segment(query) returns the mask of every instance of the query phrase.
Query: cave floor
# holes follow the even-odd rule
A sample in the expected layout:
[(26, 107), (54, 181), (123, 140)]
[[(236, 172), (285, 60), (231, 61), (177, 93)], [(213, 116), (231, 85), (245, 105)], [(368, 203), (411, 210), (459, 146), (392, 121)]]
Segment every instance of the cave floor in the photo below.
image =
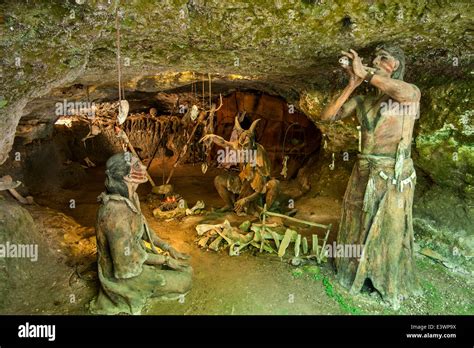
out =
[[(151, 187), (146, 184), (140, 186), (139, 193), (142, 199), (142, 209), (152, 228), (164, 239), (171, 243), (175, 248), (192, 256), (191, 263), (194, 269), (193, 288), (182, 304), (178, 301), (152, 301), (144, 314), (174, 314), (178, 315), (209, 314), (237, 315), (242, 314), (274, 314), (278, 315), (309, 314), (474, 314), (474, 288), (471, 280), (450, 272), (441, 265), (421, 256), (417, 257), (418, 274), (424, 295), (403, 301), (400, 309), (396, 311), (386, 305), (374, 294), (360, 294), (354, 297), (337, 284), (332, 264), (310, 265), (297, 268), (281, 261), (276, 255), (247, 251), (231, 258), (226, 251), (217, 252), (201, 250), (194, 244), (196, 233), (194, 228), (197, 223), (221, 223), (226, 217), (232, 224), (245, 220), (232, 214), (222, 215), (211, 213), (207, 215), (186, 217), (180, 220), (158, 221), (151, 215), (151, 210), (143, 200)], [(79, 245), (69, 257), (76, 260), (65, 260), (70, 264), (78, 263), (87, 264), (94, 260), (92, 238), (97, 208), (96, 198), (103, 189), (104, 175), (103, 168), (88, 169), (88, 185), (72, 190), (63, 190), (47, 196), (34, 197), (40, 206), (29, 207), (35, 220), (41, 220), (40, 225), (48, 230), (48, 214), (60, 214), (65, 221), (72, 218), (77, 224), (71, 231), (90, 239), (81, 250), (81, 241), (76, 239), (74, 243)], [(96, 281), (75, 277), (73, 267), (69, 273), (52, 268), (47, 277), (31, 280), (38, 285), (17, 293), (18, 303), (12, 304), (9, 313), (68, 314), (87, 314), (87, 304), (96, 293), (98, 285)], [(221, 202), (213, 186), (213, 177), (219, 170), (211, 169), (203, 176), (198, 167), (185, 167), (179, 167), (172, 181), (178, 193), (192, 205), (199, 199), (204, 200), (207, 208), (220, 206)], [(297, 217), (313, 219), (317, 222), (338, 224), (341, 198), (329, 195), (312, 197), (310, 193), (295, 202), (299, 211)], [(57, 228), (54, 233), (47, 233), (51, 245), (64, 245), (64, 241)], [(152, 166), (152, 177), (161, 177), (158, 166)], [(69, 199), (75, 199), (76, 207), (69, 209)], [(74, 301), (69, 300), (74, 293)], [(330, 239), (334, 238), (334, 231)]]

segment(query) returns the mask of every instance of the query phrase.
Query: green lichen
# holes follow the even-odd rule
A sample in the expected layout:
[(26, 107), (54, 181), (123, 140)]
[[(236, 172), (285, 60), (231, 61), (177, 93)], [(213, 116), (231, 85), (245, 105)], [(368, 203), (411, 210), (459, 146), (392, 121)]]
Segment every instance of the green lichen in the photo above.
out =
[(442, 312), (443, 304), (443, 300), (441, 295), (437, 288), (431, 283), (429, 281), (423, 280), (421, 283), (426, 301), (430, 303), (430, 305), (432, 312)]
[(300, 278), (304, 273), (304, 271), (300, 268), (296, 268), (291, 272), (293, 276), (293, 277), (298, 278)]
[(467, 110), (461, 115), (460, 116), (460, 123), (462, 126), (461, 133), (467, 136), (471, 136), (474, 135), (474, 110)]
[(334, 286), (332, 285), (330, 281), (327, 277), (323, 277), (322, 283), (325, 289), (327, 296), (335, 300), (343, 311), (350, 314), (357, 314), (355, 315), (362, 314), (362, 312), (357, 308), (352, 305), (350, 300), (345, 298), (339, 293), (335, 290)]
[(357, 315), (362, 314), (361, 310), (353, 305), (353, 300), (346, 298), (339, 293), (333, 285), (328, 277), (321, 273), (320, 267), (313, 265), (306, 265), (292, 271), (293, 276), (299, 278), (304, 274), (308, 274), (314, 281), (321, 282), (324, 288), (326, 295), (337, 303), (342, 311), (349, 314), (353, 314)]

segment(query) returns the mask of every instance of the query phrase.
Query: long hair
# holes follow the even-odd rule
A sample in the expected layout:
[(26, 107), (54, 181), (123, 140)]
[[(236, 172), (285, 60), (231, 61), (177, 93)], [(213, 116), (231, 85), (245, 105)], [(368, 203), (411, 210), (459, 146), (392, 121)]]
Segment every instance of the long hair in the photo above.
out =
[(112, 194), (118, 194), (127, 198), (129, 198), (129, 194), (127, 185), (124, 181), (124, 177), (130, 173), (130, 164), (131, 154), (127, 152), (122, 153), (118, 153), (109, 158), (106, 163), (106, 176), (105, 185), (107, 193)]
[(395, 58), (399, 61), (399, 66), (392, 74), (391, 78), (396, 79), (403, 80), (403, 79), (405, 72), (406, 64), (405, 55), (403, 51), (399, 46), (387, 44), (382, 44), (377, 47), (376, 50), (384, 50), (386, 51)]

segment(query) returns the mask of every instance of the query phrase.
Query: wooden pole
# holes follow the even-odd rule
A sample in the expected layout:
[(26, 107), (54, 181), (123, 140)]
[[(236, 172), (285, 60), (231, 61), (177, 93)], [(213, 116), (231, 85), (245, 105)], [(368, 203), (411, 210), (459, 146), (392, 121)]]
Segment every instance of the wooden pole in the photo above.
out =
[(266, 211), (261, 212), (265, 215), (266, 215), (285, 218), (285, 219), (299, 223), (305, 224), (311, 226), (318, 227), (330, 230), (332, 228), (332, 224), (326, 225), (308, 221), (303, 220), (292, 217), (282, 214)]
[(182, 151), (178, 156), (170, 172), (165, 184), (168, 184), (174, 172), (174, 171), (182, 157), (186, 154), (188, 146), (193, 138), (198, 126), (199, 126), (204, 119), (206, 115), (206, 111), (201, 111), (201, 115), (199, 116), (195, 126), (194, 127), (185, 145), (184, 146)]
[[(130, 142), (128, 137), (126, 133), (122, 130), (119, 131), (121, 132), (120, 136), (127, 144), (127, 146), (130, 151), (135, 156), (140, 159), (134, 148)], [(155, 187), (156, 185), (152, 178), (146, 169), (146, 175), (152, 187)]]

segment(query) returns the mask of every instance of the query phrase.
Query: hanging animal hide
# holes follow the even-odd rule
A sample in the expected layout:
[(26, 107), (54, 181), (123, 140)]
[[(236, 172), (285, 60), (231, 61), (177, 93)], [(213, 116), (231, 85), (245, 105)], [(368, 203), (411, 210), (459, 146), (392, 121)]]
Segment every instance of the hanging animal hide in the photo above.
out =
[(124, 123), (128, 115), (129, 109), (129, 104), (127, 100), (121, 100), (120, 103), (119, 108), (118, 121), (120, 125)]

